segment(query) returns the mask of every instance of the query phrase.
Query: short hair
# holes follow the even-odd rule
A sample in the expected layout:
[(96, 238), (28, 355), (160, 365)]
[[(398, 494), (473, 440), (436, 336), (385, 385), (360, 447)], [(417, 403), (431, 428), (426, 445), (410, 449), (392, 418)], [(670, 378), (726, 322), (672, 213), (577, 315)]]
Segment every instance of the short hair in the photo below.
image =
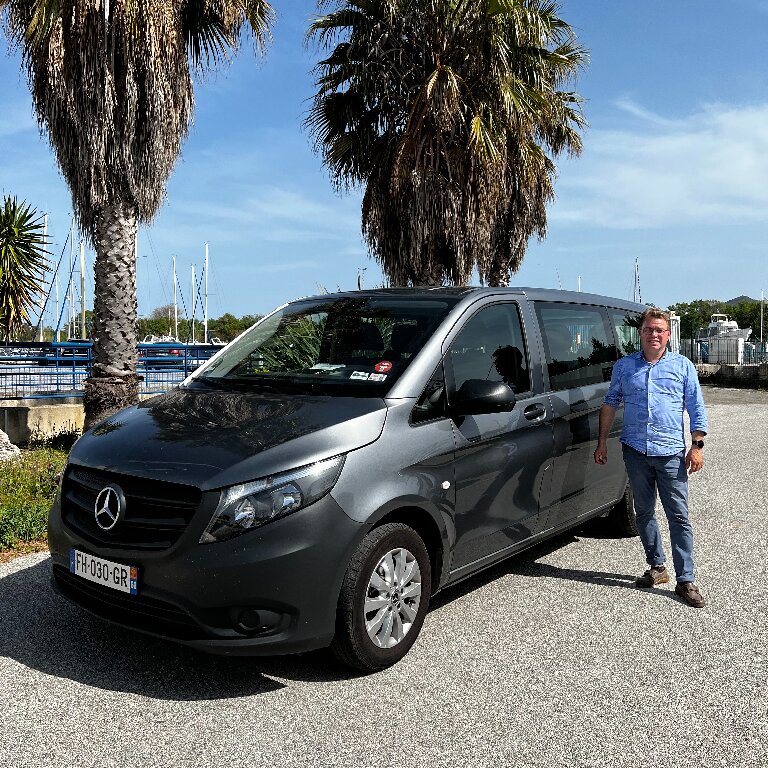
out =
[(652, 319), (659, 320), (663, 320), (667, 326), (667, 330), (670, 330), (671, 326), (669, 313), (656, 307), (647, 307), (640, 317), (640, 327), (642, 328), (646, 320)]

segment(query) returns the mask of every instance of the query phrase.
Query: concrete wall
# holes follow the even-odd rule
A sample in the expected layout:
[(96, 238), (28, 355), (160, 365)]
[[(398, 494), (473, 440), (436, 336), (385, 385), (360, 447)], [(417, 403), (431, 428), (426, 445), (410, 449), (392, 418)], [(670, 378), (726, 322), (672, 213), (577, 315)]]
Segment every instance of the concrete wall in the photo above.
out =
[(82, 401), (74, 398), (53, 399), (0, 400), (0, 427), (9, 437), (13, 444), (26, 443), (32, 436), (52, 436), (63, 432), (82, 431), (84, 420)]
[[(82, 432), (84, 421), (84, 412), (81, 398), (47, 398), (45, 399), (26, 399), (0, 400), (0, 427), (9, 437), (12, 443), (16, 445), (26, 443), (33, 437), (51, 437), (61, 433)], [(141, 401), (155, 395), (140, 396)]]
[(708, 381), (715, 385), (725, 387), (731, 386), (764, 389), (768, 384), (768, 363), (741, 365), (717, 364), (699, 364), (695, 366), (701, 381)]

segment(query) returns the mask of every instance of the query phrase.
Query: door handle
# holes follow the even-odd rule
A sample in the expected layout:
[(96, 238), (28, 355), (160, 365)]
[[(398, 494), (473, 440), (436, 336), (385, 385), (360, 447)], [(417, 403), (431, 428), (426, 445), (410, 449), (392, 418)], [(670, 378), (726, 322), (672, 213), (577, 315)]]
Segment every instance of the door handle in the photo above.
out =
[(545, 416), (546, 412), (545, 408), (541, 404), (538, 403), (527, 406), (524, 410), (524, 415), (527, 420), (535, 420), (541, 418)]

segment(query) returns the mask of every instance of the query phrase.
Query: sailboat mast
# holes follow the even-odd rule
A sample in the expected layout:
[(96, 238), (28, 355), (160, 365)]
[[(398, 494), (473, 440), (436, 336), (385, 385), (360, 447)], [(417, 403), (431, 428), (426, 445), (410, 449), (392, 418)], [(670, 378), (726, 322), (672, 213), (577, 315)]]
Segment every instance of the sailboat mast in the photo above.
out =
[(75, 225), (74, 214), (73, 216), (71, 226), (69, 269), (69, 273), (66, 298), (67, 302), (67, 338), (73, 337), (74, 319), (74, 307), (73, 284), (74, 260), (74, 247)]
[(205, 286), (204, 301), (204, 343), (208, 343), (208, 264), (209, 246), (207, 241), (205, 244), (204, 281)]
[(191, 343), (196, 344), (195, 331), (195, 321), (196, 307), (195, 284), (195, 274), (194, 265), (191, 265), (191, 283), (192, 293), (191, 297), (192, 317), (191, 332), (192, 330), (192, 339)]
[[(44, 321), (42, 308), (39, 323), (39, 337), (38, 335), (39, 342), (43, 342), (44, 338), (44, 334), (43, 329), (44, 325)], [(43, 242), (47, 244), (48, 215), (47, 212), (44, 216), (43, 237)], [(48, 297), (44, 297), (42, 306), (44, 307)]]
[(174, 323), (173, 330), (174, 340), (178, 340), (178, 317), (177, 294), (177, 285), (176, 262), (176, 257), (172, 256), (173, 268), (173, 291), (174, 301), (173, 299), (174, 307)]
[(81, 333), (80, 338), (84, 339), (87, 338), (86, 328), (85, 291), (85, 252), (84, 243), (81, 239), (79, 244), (80, 252), (80, 279), (81, 301)]
[(58, 267), (55, 274), (55, 283), (56, 321), (56, 325), (54, 331), (54, 336), (52, 340), (58, 342), (59, 340), (59, 323), (60, 317), (59, 313), (60, 309), (59, 288), (59, 282)]
[(639, 271), (639, 262), (636, 257), (635, 262), (633, 285), (633, 300), (637, 303), (642, 303), (640, 284)]

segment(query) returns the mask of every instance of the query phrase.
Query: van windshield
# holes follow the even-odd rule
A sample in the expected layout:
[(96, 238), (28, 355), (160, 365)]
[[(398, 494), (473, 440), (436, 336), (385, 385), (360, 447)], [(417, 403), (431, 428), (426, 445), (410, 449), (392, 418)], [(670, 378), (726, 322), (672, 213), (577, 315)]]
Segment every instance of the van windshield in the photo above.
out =
[(456, 302), (453, 297), (405, 299), (401, 297), (363, 296), (307, 300), (293, 303), (269, 315), (223, 351), (220, 357), (208, 364), (194, 377), (192, 385), (243, 388), (288, 394), (324, 394), (363, 397), (383, 397), (403, 372)]

